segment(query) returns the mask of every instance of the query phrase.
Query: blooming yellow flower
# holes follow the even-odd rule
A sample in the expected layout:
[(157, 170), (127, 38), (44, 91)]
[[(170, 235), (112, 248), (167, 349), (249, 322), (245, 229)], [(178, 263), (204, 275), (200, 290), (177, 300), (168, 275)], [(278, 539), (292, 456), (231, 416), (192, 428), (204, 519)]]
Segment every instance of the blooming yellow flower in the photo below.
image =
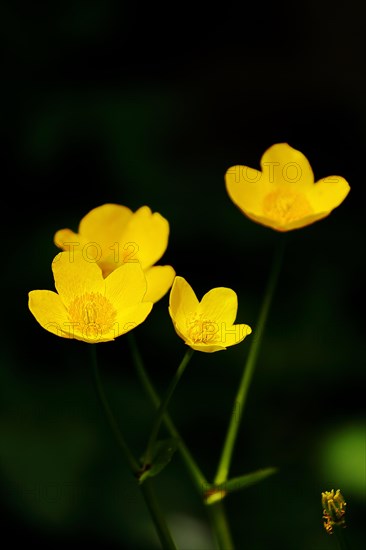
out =
[(153, 302), (143, 301), (146, 290), (146, 279), (143, 271), (139, 263), (126, 263), (117, 268), (107, 278), (103, 278), (102, 271), (95, 262), (87, 261), (79, 251), (72, 254), (67, 251), (58, 254), (51, 263), (57, 292), (46, 290), (34, 290), (29, 292), (29, 309), (41, 326), (50, 332), (61, 337), (75, 339), (90, 343), (96, 343), (110, 341), (134, 328), (145, 320), (153, 306)]
[(234, 166), (228, 169), (225, 175), (226, 189), (232, 201), (247, 217), (256, 222), (281, 232), (292, 230), (306, 226), (329, 215), (333, 209), (340, 205), (350, 191), (350, 187), (347, 181), (339, 176), (329, 176), (314, 183), (314, 175), (308, 160), (303, 154), (286, 143), (277, 143), (266, 150), (261, 159), (262, 172), (242, 165)]
[(236, 294), (231, 288), (220, 287), (212, 289), (204, 295), (201, 301), (198, 300), (192, 288), (183, 277), (176, 276), (170, 292), (169, 311), (175, 330), (188, 346), (195, 350), (209, 353), (224, 350), (228, 347), (239, 343), (253, 331), (247, 324), (234, 324), (237, 313), (238, 303)]
[(168, 245), (169, 229), (169, 223), (161, 214), (152, 212), (148, 206), (142, 206), (135, 212), (123, 205), (107, 203), (93, 209), (80, 220), (78, 234), (69, 229), (62, 229), (57, 231), (54, 236), (54, 243), (63, 250), (81, 251), (86, 260), (97, 262), (105, 278), (121, 264), (140, 262), (147, 280), (147, 289), (145, 300), (155, 302), (164, 296), (171, 286), (175, 275), (175, 270), (169, 265), (159, 266), (154, 265), (163, 255)]

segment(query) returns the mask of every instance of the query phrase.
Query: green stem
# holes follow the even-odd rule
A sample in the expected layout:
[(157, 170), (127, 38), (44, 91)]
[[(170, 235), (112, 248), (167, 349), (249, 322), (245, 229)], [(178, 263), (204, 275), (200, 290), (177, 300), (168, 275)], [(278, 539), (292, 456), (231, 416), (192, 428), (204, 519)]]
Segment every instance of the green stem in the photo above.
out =
[(210, 520), (216, 539), (218, 546), (219, 550), (234, 550), (234, 545), (232, 540), (230, 531), (228, 525), (227, 519), (223, 502), (219, 502), (207, 507)]
[(117, 422), (110, 406), (103, 388), (99, 372), (96, 350), (96, 344), (90, 344), (91, 358), (93, 370), (95, 386), (97, 391), (98, 396), (106, 417), (115, 438), (133, 473), (136, 475), (140, 468), (138, 461), (135, 458), (129, 448), (120, 430)]
[[(200, 495), (202, 495), (204, 488), (208, 486), (208, 482), (196, 463), (178, 430), (177, 429), (167, 412), (164, 415), (163, 421), (171, 436), (178, 440), (178, 447), (187, 469), (190, 474), (192, 479), (195, 484)], [(155, 408), (158, 409), (160, 405), (160, 398), (153, 385), (145, 368), (135, 340), (134, 334), (130, 332), (127, 334), (136, 371), (145, 392), (147, 394)]]
[[(96, 344), (90, 344), (91, 358), (95, 385), (99, 399), (113, 434), (135, 477), (137, 476), (140, 469), (140, 465), (133, 455), (124, 439), (114, 415), (106, 397), (101, 380), (99, 372), (96, 350)], [(169, 531), (164, 517), (161, 512), (152, 487), (150, 480), (148, 480), (141, 489), (145, 502), (150, 512), (151, 518), (154, 524), (162, 546), (163, 550), (176, 550), (176, 546), (174, 543)]]
[(147, 446), (144, 459), (144, 465), (150, 465), (152, 461), (152, 457), (153, 451), (157, 438), (161, 424), (170, 401), (175, 389), (185, 370), (194, 352), (190, 347), (185, 354), (169, 386), (164, 398), (160, 404), (156, 414), (153, 426)]
[[(178, 440), (178, 447), (186, 467), (192, 479), (196, 486), (198, 492), (201, 497), (209, 484), (207, 480), (196, 463), (188, 448), (167, 412), (164, 414), (163, 421), (171, 436)], [(233, 547), (223, 503), (217, 503), (217, 505), (208, 506), (207, 509), (211, 524), (220, 548), (229, 550)], [(144, 366), (144, 364), (136, 343), (134, 334), (131, 332), (127, 334), (135, 367), (141, 383), (146, 393), (155, 407), (159, 409), (160, 399), (156, 391)]]
[(152, 478), (148, 478), (141, 486), (141, 490), (150, 513), (155, 525), (156, 530), (158, 534), (160, 541), (164, 550), (176, 550), (177, 548), (168, 529), (166, 524), (165, 519), (162, 515), (157, 501), (153, 489), (153, 482)]
[(253, 376), (260, 347), (269, 311), (278, 279), (282, 263), (285, 245), (285, 241), (282, 237), (279, 242), (276, 250), (259, 316), (244, 370), (237, 394), (235, 400), (235, 413), (231, 417), (215, 479), (215, 484), (219, 484), (225, 482), (228, 476), (233, 452), (242, 415), (246, 402), (250, 386)]

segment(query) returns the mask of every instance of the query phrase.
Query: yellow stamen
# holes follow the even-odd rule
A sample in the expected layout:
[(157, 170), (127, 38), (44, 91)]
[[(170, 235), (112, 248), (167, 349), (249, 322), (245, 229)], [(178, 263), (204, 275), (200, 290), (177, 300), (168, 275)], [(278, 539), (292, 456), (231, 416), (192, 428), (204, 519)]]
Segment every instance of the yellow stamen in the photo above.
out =
[(204, 318), (202, 314), (192, 313), (188, 315), (187, 324), (188, 334), (193, 343), (207, 343), (212, 342), (215, 338), (215, 336), (218, 331), (218, 327), (216, 323)]
[(286, 224), (312, 214), (313, 210), (304, 194), (292, 191), (292, 190), (287, 189), (285, 190), (275, 190), (266, 195), (263, 201), (263, 212), (265, 216), (273, 220), (279, 224)]
[(345, 518), (345, 513), (346, 503), (339, 489), (335, 493), (333, 489), (329, 491), (322, 492), (322, 500), (323, 512), (324, 526), (328, 534), (332, 534), (334, 526), (342, 527), (346, 527)]
[(70, 322), (76, 329), (92, 339), (96, 339), (110, 330), (114, 324), (116, 316), (116, 311), (109, 300), (101, 294), (92, 292), (78, 296), (73, 300), (69, 306), (68, 311)]

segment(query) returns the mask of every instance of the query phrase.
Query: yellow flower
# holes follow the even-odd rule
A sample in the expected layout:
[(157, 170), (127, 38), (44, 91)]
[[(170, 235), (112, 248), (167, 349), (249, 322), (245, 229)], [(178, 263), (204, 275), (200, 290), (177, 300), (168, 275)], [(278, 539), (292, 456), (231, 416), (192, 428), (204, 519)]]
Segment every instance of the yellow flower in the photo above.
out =
[(46, 290), (34, 290), (29, 292), (29, 309), (41, 326), (53, 334), (65, 338), (72, 338), (90, 343), (96, 343), (110, 341), (134, 328), (145, 320), (153, 306), (152, 302), (142, 301), (146, 290), (146, 279), (143, 271), (139, 263), (126, 263), (114, 270), (107, 278), (103, 278), (102, 272), (95, 262), (87, 261), (80, 252), (71, 253), (65, 251), (58, 254), (51, 263), (57, 292)]
[(61, 229), (55, 233), (54, 242), (60, 249), (72, 252), (81, 251), (86, 260), (97, 262), (105, 277), (122, 264), (140, 262), (147, 280), (147, 289), (145, 300), (155, 302), (164, 296), (171, 286), (176, 272), (170, 265), (158, 266), (153, 265), (163, 256), (168, 244), (169, 230), (169, 222), (158, 213), (153, 213), (148, 206), (142, 206), (135, 212), (123, 205), (106, 203), (93, 209), (80, 220), (78, 234), (69, 229)]
[(183, 277), (176, 276), (170, 292), (169, 311), (175, 330), (188, 346), (195, 350), (209, 353), (226, 349), (228, 347), (239, 343), (252, 332), (251, 328), (244, 324), (234, 324), (238, 306), (236, 293), (230, 288), (221, 287), (215, 288), (206, 293), (199, 302), (192, 288)]
[(329, 215), (333, 209), (340, 205), (350, 191), (350, 187), (347, 181), (339, 176), (329, 176), (314, 183), (314, 175), (308, 160), (303, 154), (286, 143), (277, 143), (266, 150), (261, 159), (262, 172), (242, 165), (234, 166), (228, 169), (225, 175), (226, 189), (232, 201), (247, 217), (256, 222), (281, 232), (292, 230), (306, 226)]

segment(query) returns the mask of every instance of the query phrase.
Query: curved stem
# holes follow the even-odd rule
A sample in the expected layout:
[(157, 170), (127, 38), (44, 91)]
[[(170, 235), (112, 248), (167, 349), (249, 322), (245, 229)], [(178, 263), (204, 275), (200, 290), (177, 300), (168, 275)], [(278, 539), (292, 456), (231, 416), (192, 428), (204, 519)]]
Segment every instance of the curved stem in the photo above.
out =
[(157, 439), (158, 433), (166, 411), (174, 391), (186, 368), (194, 352), (190, 347), (185, 354), (169, 386), (165, 396), (161, 402), (157, 411), (153, 426), (147, 446), (144, 459), (145, 465), (151, 464), (154, 445)]
[(96, 351), (96, 344), (90, 344), (92, 366), (93, 368), (94, 381), (98, 396), (108, 422), (116, 440), (132, 471), (135, 475), (139, 470), (139, 464), (130, 450), (120, 430), (117, 422), (110, 406), (103, 388), (99, 372)]
[[(207, 480), (196, 463), (188, 448), (185, 444), (179, 432), (167, 412), (164, 413), (163, 421), (171, 436), (178, 440), (178, 447), (186, 467), (191, 476), (201, 498), (209, 484)], [(221, 550), (231, 550), (233, 546), (223, 503), (217, 503), (217, 505), (207, 506), (211, 526)], [(153, 385), (145, 368), (135, 340), (134, 334), (131, 332), (127, 334), (136, 370), (141, 383), (146, 393), (156, 408), (159, 408), (160, 403), (160, 399)]]
[[(90, 344), (91, 358), (95, 385), (99, 399), (113, 434), (135, 477), (137, 476), (140, 469), (140, 465), (133, 455), (123, 437), (104, 391), (99, 372), (96, 351), (96, 344)], [(171, 536), (164, 517), (161, 512), (152, 487), (150, 479), (142, 486), (140, 486), (146, 504), (149, 510), (152, 520), (154, 524), (162, 546), (163, 550), (178, 550)]]
[[(178, 430), (167, 412), (165, 412), (163, 419), (164, 424), (172, 437), (178, 440), (178, 447), (186, 467), (192, 478), (200, 495), (202, 495), (205, 488), (208, 486), (208, 482), (195, 461)], [(145, 392), (154, 406), (158, 409), (161, 401), (159, 396), (155, 389), (145, 368), (135, 340), (134, 334), (130, 332), (127, 334), (136, 371)]]
[(276, 250), (259, 316), (254, 335), (235, 400), (235, 409), (236, 413), (231, 416), (224, 444), (215, 479), (215, 484), (219, 484), (225, 482), (228, 476), (233, 452), (242, 415), (245, 406), (248, 393), (253, 376), (262, 339), (269, 311), (278, 279), (283, 259), (285, 243), (285, 239), (281, 237)]

